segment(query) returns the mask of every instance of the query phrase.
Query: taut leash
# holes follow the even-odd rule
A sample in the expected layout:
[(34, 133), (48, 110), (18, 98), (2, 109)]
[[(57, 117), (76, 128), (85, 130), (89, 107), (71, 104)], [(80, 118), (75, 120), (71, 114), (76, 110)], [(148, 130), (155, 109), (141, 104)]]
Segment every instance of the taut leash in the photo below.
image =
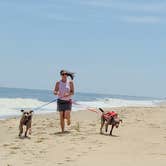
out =
[[(72, 101), (72, 105), (73, 104), (81, 106), (86, 108), (84, 109), (90, 110), (88, 111), (94, 112), (98, 114), (99, 113), (96, 108), (91, 108), (85, 105), (80, 104), (74, 101)], [(58, 100), (56, 99), (53, 100), (47, 103), (33, 109), (35, 111), (36, 111), (54, 102)]]
[(47, 103), (33, 109), (35, 111), (40, 109), (46, 106), (47, 105), (48, 105), (58, 100), (56, 99), (53, 100)]

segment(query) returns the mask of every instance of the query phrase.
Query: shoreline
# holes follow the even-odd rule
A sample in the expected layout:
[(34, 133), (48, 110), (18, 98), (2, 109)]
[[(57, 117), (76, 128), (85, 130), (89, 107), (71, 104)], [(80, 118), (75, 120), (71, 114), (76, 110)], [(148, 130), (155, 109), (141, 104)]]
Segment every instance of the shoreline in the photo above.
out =
[[(147, 108), (162, 107), (166, 107), (165, 101), (164, 103), (158, 104), (159, 105), (155, 105), (151, 106), (153, 105), (147, 106), (127, 106), (111, 107), (100, 107), (106, 110), (104, 111), (111, 110), (117, 110), (122, 109), (122, 110), (124, 109), (131, 108), (135, 109), (133, 108)], [(10, 119), (16, 119), (18, 118), (22, 115), (20, 111), (20, 115), (8, 115), (0, 116), (0, 121), (2, 121)], [(36, 114), (34, 110), (34, 113), (35, 117), (36, 115), (38, 116), (43, 115), (47, 115), (59, 113), (58, 112), (55, 107), (55, 112), (51, 111), (52, 112), (45, 111), (45, 112), (43, 111), (39, 112), (38, 110)], [(73, 110), (70, 112), (79, 112), (84, 110), (86, 109), (81, 109), (77, 110)], [(98, 110), (99, 113), (101, 113), (98, 108), (94, 108), (97, 110)], [(91, 108), (93, 109), (93, 107), (88, 107)]]
[[(103, 135), (99, 134), (100, 122), (100, 116), (93, 112), (85, 110), (75, 111), (72, 112), (72, 125), (66, 128), (67, 132), (64, 134), (60, 134), (59, 117), (58, 112), (46, 114), (34, 114), (32, 121), (32, 134), (30, 139), (18, 139), (18, 133), (19, 117), (0, 121), (1, 128), (0, 129), (1, 134), (0, 141), (1, 142), (0, 149), (1, 152), (0, 157), (0, 162), (2, 166), (38, 166), (44, 164), (48, 166), (64, 165), (65, 166), (82, 166), (86, 165), (89, 166), (93, 164), (99, 166), (102, 164), (113, 164), (117, 166), (121, 166), (123, 164), (126, 166), (141, 166), (139, 165), (148, 166), (146, 165), (156, 166), (156, 164), (160, 166), (165, 166), (166, 162), (166, 155), (165, 151), (166, 137), (165, 130), (166, 132), (166, 105), (155, 107), (130, 107), (110, 108), (113, 110), (117, 112), (124, 122), (118, 128), (113, 130), (113, 136), (109, 136), (108, 133)], [(104, 110), (111, 110), (109, 108), (104, 108)]]

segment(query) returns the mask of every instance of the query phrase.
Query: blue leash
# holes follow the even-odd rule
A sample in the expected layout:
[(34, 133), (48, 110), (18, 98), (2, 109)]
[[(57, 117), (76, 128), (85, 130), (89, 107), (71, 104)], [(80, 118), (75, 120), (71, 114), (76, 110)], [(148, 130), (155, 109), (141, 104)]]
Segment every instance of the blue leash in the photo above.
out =
[(56, 101), (58, 99), (55, 99), (47, 103), (33, 109), (35, 111), (41, 109), (42, 107), (46, 107), (45, 106), (50, 104)]

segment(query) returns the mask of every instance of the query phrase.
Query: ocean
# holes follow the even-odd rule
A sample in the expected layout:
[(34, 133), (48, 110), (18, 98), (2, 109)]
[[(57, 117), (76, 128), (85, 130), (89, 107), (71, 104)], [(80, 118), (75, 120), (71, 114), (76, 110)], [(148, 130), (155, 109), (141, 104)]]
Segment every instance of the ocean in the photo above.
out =
[[(9, 117), (15, 117), (20, 115), (20, 110), (23, 109), (36, 109), (36, 108), (46, 104), (55, 99), (57, 97), (53, 95), (53, 91), (49, 90), (42, 90), (11, 88), (1, 88), (0, 86), (0, 119), (5, 119)], [(164, 99), (155, 98), (149, 97), (139, 97), (135, 96), (119, 95), (104, 94), (88, 93), (80, 93), (76, 92), (73, 98), (74, 103), (72, 111), (75, 111), (84, 109), (89, 108), (94, 108), (105, 107), (110, 108), (117, 107), (138, 106), (145, 106), (143, 107), (155, 106), (159, 104), (161, 101), (162, 103)], [(40, 109), (35, 111), (35, 113), (39, 114), (55, 112), (56, 110), (56, 102), (54, 102)]]

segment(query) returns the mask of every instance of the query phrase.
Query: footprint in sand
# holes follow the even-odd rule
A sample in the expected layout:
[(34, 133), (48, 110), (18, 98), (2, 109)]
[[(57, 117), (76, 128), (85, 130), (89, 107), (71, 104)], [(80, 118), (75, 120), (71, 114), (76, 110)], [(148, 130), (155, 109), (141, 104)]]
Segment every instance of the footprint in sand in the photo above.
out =
[(55, 127), (55, 124), (51, 122), (52, 123), (47, 124), (47, 127)]
[(80, 137), (79, 138), (79, 139), (84, 140), (88, 137), (82, 136)]
[(17, 139), (19, 137), (15, 137), (14, 143), (15, 141), (16, 143), (20, 141)]
[(94, 127), (97, 125), (94, 123), (90, 123), (87, 125)]
[(25, 162), (24, 164), (28, 165), (32, 165), (32, 162)]
[(15, 145), (14, 143), (6, 143), (2, 145), (5, 147), (7, 147)]
[(74, 151), (75, 148), (73, 147), (71, 147), (66, 150), (70, 151)]
[(3, 144), (4, 147), (12, 146), (10, 144)]
[(10, 154), (16, 154), (16, 152), (14, 151), (10, 151)]
[(82, 151), (81, 154), (84, 155), (88, 153), (88, 151)]
[(47, 134), (47, 132), (43, 131), (35, 133), (38, 135)]
[(20, 147), (16, 146), (12, 146), (14, 147), (10, 147), (10, 149), (15, 150), (20, 149)]
[(56, 163), (59, 165), (63, 165), (65, 163), (61, 162)]
[(81, 157), (81, 154), (77, 154), (76, 156)]
[(91, 148), (93, 147), (88, 147), (89, 150), (93, 149)]
[(44, 128), (42, 127), (36, 127), (37, 130), (42, 130)]
[(36, 142), (35, 140), (36, 143), (40, 143), (47, 139), (47, 138), (40, 137), (42, 138), (38, 138)]
[(147, 124), (150, 126), (148, 127), (155, 128), (160, 128), (160, 126), (156, 124), (152, 123)]
[(44, 149), (38, 152), (41, 154), (44, 154), (49, 151), (46, 150)]
[(68, 162), (75, 161), (69, 157), (67, 157), (66, 156), (65, 161)]

